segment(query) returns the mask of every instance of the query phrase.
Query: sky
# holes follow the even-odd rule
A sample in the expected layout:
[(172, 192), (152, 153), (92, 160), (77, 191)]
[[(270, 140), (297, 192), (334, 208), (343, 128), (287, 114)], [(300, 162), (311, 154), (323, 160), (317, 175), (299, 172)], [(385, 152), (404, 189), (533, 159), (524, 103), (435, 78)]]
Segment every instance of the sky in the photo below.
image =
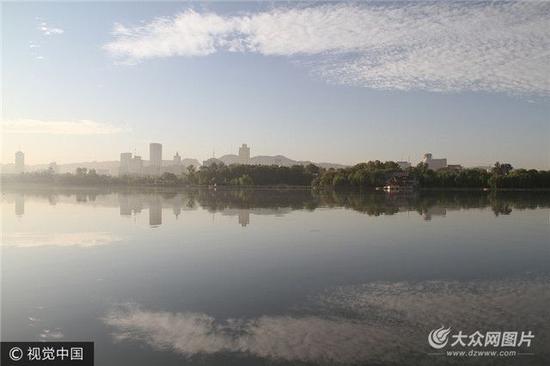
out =
[(2, 163), (13, 163), (14, 151), (23, 150), (27, 164), (117, 160), (121, 152), (130, 151), (148, 159), (148, 142), (163, 142), (165, 159), (170, 159), (177, 150), (182, 156), (201, 160), (236, 152), (243, 142), (251, 146), (251, 155), (284, 155), (293, 159), (350, 164), (371, 160), (409, 160), (416, 164), (426, 152), (464, 166), (492, 165), (495, 161), (510, 162), (514, 167), (550, 169), (550, 2), (355, 2), (351, 3), (291, 2), (158, 2), (42, 2), (2, 3)]

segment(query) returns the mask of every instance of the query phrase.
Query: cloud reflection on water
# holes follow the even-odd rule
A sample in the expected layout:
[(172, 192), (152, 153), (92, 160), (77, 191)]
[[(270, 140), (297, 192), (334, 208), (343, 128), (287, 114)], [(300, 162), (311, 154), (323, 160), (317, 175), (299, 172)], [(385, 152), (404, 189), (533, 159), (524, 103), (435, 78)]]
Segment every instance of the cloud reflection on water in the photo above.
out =
[(459, 282), (451, 281), (428, 281), (417, 283), (377, 283), (331, 289), (319, 294), (292, 315), (284, 316), (263, 316), (251, 319), (228, 319), (220, 321), (206, 314), (189, 312), (177, 313), (145, 310), (138, 305), (121, 305), (112, 310), (103, 320), (114, 329), (113, 335), (117, 341), (127, 340), (142, 341), (157, 349), (170, 350), (185, 356), (223, 352), (242, 352), (265, 358), (289, 361), (354, 363), (396, 361), (413, 353), (424, 355), (430, 351), (425, 340), (429, 330), (441, 323), (460, 329), (503, 330), (532, 330), (538, 335), (534, 350), (544, 357), (548, 357), (549, 341), (544, 320), (549, 318), (550, 285), (547, 279), (514, 280), (500, 280)]
[(357, 362), (381, 353), (373, 343), (365, 340), (390, 339), (392, 335), (388, 329), (380, 329), (364, 324), (348, 321), (325, 319), (314, 316), (303, 317), (281, 316), (264, 316), (252, 320), (230, 319), (220, 322), (204, 313), (175, 313), (147, 311), (135, 306), (129, 305), (114, 311), (105, 317), (104, 321), (115, 329), (114, 336), (116, 340), (136, 340), (145, 342), (157, 349), (170, 350), (186, 356), (198, 354), (210, 354), (220, 352), (244, 352), (261, 357), (294, 361), (330, 361)]
[(121, 241), (121, 239), (109, 232), (84, 232), (62, 233), (18, 232), (8, 233), (3, 234), (2, 242), (2, 246), (22, 248), (41, 247), (47, 246), (68, 247), (72, 246), (81, 247), (91, 247), (107, 245)]

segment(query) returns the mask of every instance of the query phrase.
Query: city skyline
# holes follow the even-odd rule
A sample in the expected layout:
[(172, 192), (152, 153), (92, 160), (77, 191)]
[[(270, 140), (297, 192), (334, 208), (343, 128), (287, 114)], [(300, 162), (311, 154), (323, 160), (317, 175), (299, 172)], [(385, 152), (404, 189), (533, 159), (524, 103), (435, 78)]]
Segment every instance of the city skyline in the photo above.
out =
[[(550, 72), (545, 40), (550, 38), (545, 21), (550, 13), (549, 3), (450, 4), (440, 3), (396, 4), (281, 4), (215, 3), (198, 5), (177, 3), (102, 4), (98, 3), (3, 3), (3, 61), (2, 164), (13, 164), (15, 150), (24, 151), (26, 165), (117, 160), (122, 151), (148, 157), (148, 142), (161, 141), (169, 158), (179, 151), (180, 156), (205, 160), (215, 154), (234, 153), (244, 140), (260, 155), (284, 155), (295, 159), (351, 165), (370, 160), (418, 162), (426, 151), (465, 166), (484, 166), (503, 161), (522, 168), (550, 169), (550, 141)], [(489, 22), (492, 32), (479, 32), (479, 24)]]
[[(228, 153), (218, 157), (214, 156), (201, 162), (198, 158), (182, 157), (177, 151), (172, 158), (163, 156), (163, 143), (151, 142), (149, 146), (149, 159), (145, 159), (140, 155), (130, 152), (121, 152), (118, 160), (83, 162), (78, 168), (85, 167), (90, 163), (117, 163), (116, 172), (112, 169), (100, 169), (100, 174), (117, 175), (159, 175), (165, 172), (183, 174), (187, 166), (208, 166), (213, 163), (255, 165), (277, 165), (281, 166), (315, 164), (325, 168), (331, 167), (338, 168), (348, 166), (329, 162), (317, 162), (309, 160), (293, 160), (284, 155), (269, 156), (265, 155), (251, 155), (251, 147), (244, 142), (238, 149), (237, 154)], [(436, 170), (447, 168), (453, 169), (474, 168), (489, 169), (493, 165), (470, 167), (458, 163), (448, 164), (447, 158), (433, 158), (433, 153), (426, 153), (418, 160), (408, 159), (394, 162), (398, 164), (400, 168), (404, 170), (423, 162), (429, 169)], [(19, 150), (15, 152), (13, 164), (3, 164), (3, 173), (18, 173), (29, 172), (25, 168), (30, 165), (25, 164), (25, 153)], [(73, 165), (78, 163), (66, 163), (53, 161), (47, 164), (35, 164), (30, 166), (34, 168), (29, 171), (36, 171), (45, 165), (55, 173), (59, 172), (59, 165)], [(87, 169), (98, 169), (92, 166)], [(277, 161), (282, 159), (286, 161)]]

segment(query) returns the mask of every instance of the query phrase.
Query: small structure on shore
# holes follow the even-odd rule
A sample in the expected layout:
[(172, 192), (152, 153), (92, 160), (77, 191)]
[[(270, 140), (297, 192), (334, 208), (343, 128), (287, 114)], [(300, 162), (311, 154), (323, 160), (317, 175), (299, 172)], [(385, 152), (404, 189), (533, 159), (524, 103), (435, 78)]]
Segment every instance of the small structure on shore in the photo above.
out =
[(383, 190), (387, 192), (410, 192), (414, 191), (417, 187), (418, 183), (415, 179), (411, 178), (407, 172), (396, 172), (387, 180)]

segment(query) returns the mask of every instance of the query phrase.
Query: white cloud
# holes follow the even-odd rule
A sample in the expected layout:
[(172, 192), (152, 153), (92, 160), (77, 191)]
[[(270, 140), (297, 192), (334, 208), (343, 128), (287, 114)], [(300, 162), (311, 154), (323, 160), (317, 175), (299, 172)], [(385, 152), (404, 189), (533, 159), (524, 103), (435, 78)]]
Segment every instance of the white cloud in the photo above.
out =
[(2, 126), (3, 132), (15, 134), (52, 134), (75, 135), (91, 135), (112, 134), (122, 132), (124, 129), (110, 124), (88, 120), (72, 121), (49, 121), (30, 119), (19, 119), (21, 120), (3, 121)]
[(193, 11), (186, 11), (172, 19), (164, 18), (158, 18), (143, 26), (128, 28), (120, 24), (116, 24), (113, 31), (113, 36), (118, 40), (108, 44), (104, 48), (116, 55), (127, 55), (135, 59), (142, 59), (154, 57), (163, 57), (176, 55), (185, 56), (204, 56), (215, 52), (222, 44), (223, 38), (235, 28), (232, 20), (213, 14), (199, 14)]
[(131, 63), (153, 58), (176, 56), (204, 56), (220, 51), (258, 53), (264, 55), (287, 56), (310, 67), (313, 73), (331, 82), (361, 86), (377, 89), (398, 90), (419, 89), (444, 92), (451, 91), (474, 90), (514, 93), (550, 94), (550, 3), (543, 2), (459, 3), (434, 2), (424, 3), (401, 2), (396, 4), (377, 3), (324, 5), (298, 8), (279, 7), (269, 11), (231, 16), (197, 12), (188, 10), (171, 17), (156, 18), (148, 23), (132, 26), (116, 24), (113, 31), (113, 40), (103, 48), (120, 61)]
[(64, 30), (60, 28), (56, 27), (49, 26), (46, 22), (41, 22), (38, 27), (38, 28), (42, 33), (42, 34), (47, 36), (63, 34)]

